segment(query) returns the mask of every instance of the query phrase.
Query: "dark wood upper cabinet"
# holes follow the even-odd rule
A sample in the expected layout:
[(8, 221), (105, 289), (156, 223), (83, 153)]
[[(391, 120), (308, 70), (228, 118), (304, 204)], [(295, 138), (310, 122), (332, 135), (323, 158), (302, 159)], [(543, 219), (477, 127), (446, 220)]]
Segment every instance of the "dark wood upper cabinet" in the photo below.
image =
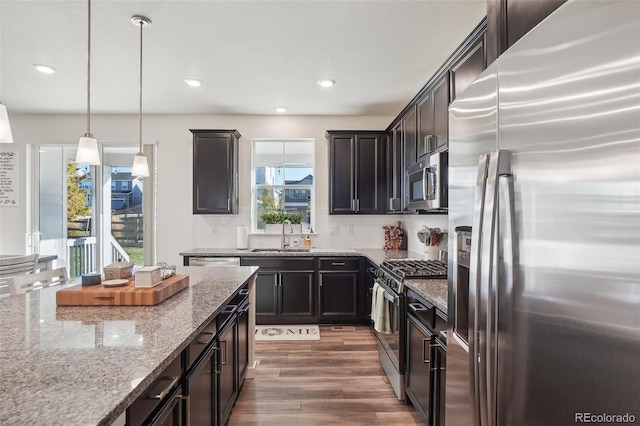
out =
[(453, 64), (450, 70), (450, 100), (451, 102), (469, 86), (482, 72), (486, 67), (484, 43), (484, 37), (481, 37), (464, 52), (459, 60)]
[(386, 199), (386, 189), (385, 146), (386, 136), (384, 132), (372, 131), (360, 131), (356, 132), (342, 131), (328, 131), (327, 136), (329, 143), (329, 173), (330, 187), (329, 194), (330, 214), (381, 214), (385, 212), (383, 199)]
[(235, 130), (190, 130), (193, 134), (193, 214), (236, 214), (238, 209), (238, 142), (241, 135)]
[(404, 171), (403, 166), (404, 162), (403, 153), (403, 139), (402, 122), (397, 122), (391, 131), (387, 134), (387, 177), (388, 211), (399, 211), (403, 209), (403, 179)]
[(449, 77), (448, 73), (444, 75), (437, 81), (432, 90), (433, 106), (433, 136), (429, 148), (429, 152), (434, 152), (442, 150), (448, 146), (448, 117), (449, 95)]
[(529, 31), (564, 3), (567, 0), (487, 0), (487, 64), (491, 63)]
[(418, 131), (417, 140), (417, 161), (421, 160), (431, 153), (446, 147), (448, 143), (448, 116), (449, 94), (449, 78), (448, 73), (445, 73), (430, 87), (421, 95), (416, 104), (418, 121), (417, 124)]
[(403, 128), (402, 127), (404, 140), (403, 143), (405, 155), (405, 167), (415, 164), (417, 160), (417, 108), (415, 103), (406, 113), (402, 118)]
[(431, 141), (434, 135), (433, 131), (434, 119), (434, 109), (432, 91), (428, 90), (417, 102), (417, 125), (418, 131), (416, 145), (417, 159), (419, 160), (429, 153), (430, 149)]

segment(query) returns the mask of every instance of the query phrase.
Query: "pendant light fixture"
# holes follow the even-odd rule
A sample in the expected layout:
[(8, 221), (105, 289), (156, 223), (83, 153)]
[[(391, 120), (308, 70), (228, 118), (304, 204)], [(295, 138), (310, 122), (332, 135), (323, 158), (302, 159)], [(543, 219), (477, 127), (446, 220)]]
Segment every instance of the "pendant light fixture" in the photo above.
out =
[(14, 143), (7, 111), (6, 107), (0, 102), (0, 143)]
[(88, 0), (88, 39), (87, 72), (87, 132), (79, 140), (76, 156), (76, 163), (91, 165), (100, 165), (100, 159), (97, 141), (91, 133), (90, 126), (90, 86), (91, 64), (91, 0)]
[(149, 177), (149, 169), (147, 159), (143, 152), (142, 133), (142, 75), (143, 53), (143, 28), (151, 25), (151, 21), (147, 17), (135, 15), (131, 19), (132, 23), (140, 28), (140, 70), (139, 83), (140, 87), (139, 92), (139, 152), (135, 155), (132, 168), (131, 174), (132, 176)]

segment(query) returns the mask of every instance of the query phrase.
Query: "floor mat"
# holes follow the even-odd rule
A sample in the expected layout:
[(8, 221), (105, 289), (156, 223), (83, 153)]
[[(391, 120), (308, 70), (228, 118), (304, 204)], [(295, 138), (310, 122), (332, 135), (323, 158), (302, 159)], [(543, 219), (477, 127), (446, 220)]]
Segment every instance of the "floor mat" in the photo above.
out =
[(320, 333), (318, 325), (286, 325), (282, 326), (278, 325), (255, 325), (255, 341), (273, 341), (320, 340)]

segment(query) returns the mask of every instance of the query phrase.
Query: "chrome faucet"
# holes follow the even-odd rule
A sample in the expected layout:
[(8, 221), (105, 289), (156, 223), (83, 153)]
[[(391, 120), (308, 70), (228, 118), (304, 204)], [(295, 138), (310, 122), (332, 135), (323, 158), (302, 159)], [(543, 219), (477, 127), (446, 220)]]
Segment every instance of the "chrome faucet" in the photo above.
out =
[(290, 233), (293, 233), (293, 229), (290, 220), (289, 221), (288, 219), (283, 221), (282, 225), (281, 244), (281, 250), (285, 250), (286, 249), (290, 246), (290, 242), (285, 242), (285, 224), (288, 224), (290, 229)]

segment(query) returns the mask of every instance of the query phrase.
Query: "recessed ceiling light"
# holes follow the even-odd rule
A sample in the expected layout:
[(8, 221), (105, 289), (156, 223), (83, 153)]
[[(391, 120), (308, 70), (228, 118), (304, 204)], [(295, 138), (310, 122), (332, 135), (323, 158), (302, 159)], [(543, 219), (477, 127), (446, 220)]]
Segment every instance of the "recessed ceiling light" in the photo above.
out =
[(56, 69), (50, 66), (42, 64), (33, 64), (34, 67), (40, 72), (47, 74), (52, 74), (56, 72)]
[(192, 87), (199, 87), (202, 85), (202, 81), (197, 79), (186, 79), (184, 80), (186, 84)]
[(287, 108), (282, 106), (278, 107), (276, 107), (275, 110), (276, 112), (281, 113), (285, 113), (287, 110)]
[(327, 79), (323, 80), (319, 80), (318, 79), (317, 84), (324, 88), (328, 88), (331, 87), (336, 84), (335, 80)]

